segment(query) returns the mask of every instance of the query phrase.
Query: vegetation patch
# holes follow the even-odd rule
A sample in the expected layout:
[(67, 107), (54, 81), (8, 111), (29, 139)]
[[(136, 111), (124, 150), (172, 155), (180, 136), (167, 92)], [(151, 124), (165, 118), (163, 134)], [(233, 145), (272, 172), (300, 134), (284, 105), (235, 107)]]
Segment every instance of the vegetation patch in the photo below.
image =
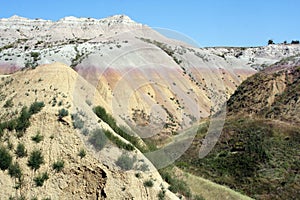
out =
[(103, 130), (104, 133), (106, 137), (119, 147), (119, 148), (124, 149), (129, 151), (133, 151), (134, 149), (134, 148), (131, 144), (127, 143), (126, 143), (116, 136), (115, 136), (108, 130)]
[(136, 157), (134, 156), (135, 157), (131, 157), (127, 154), (124, 154), (124, 153), (117, 159), (116, 164), (116, 165), (120, 167), (121, 169), (126, 170), (130, 170), (133, 168), (135, 161), (136, 163)]
[(49, 176), (47, 172), (45, 172), (43, 173), (38, 175), (33, 179), (37, 187), (39, 187), (43, 186), (44, 182), (49, 179)]
[(12, 162), (12, 157), (9, 152), (5, 147), (1, 146), (0, 147), (0, 168), (1, 170), (5, 170), (8, 169)]
[[(182, 157), (176, 163), (177, 166), (194, 174), (208, 179), (223, 185), (226, 185), (247, 195), (256, 198), (271, 199), (283, 199), (281, 198), (293, 199), (298, 196), (300, 183), (296, 175), (300, 172), (299, 152), (300, 140), (300, 128), (277, 125), (265, 120), (251, 120), (247, 118), (234, 119), (226, 121), (222, 134), (214, 149), (203, 160), (197, 157), (201, 144), (194, 143)], [(202, 141), (201, 137), (198, 141)]]
[(17, 147), (16, 148), (15, 154), (16, 154), (18, 158), (21, 158), (27, 156), (27, 152), (24, 144), (22, 143), (18, 143)]
[(93, 145), (94, 148), (98, 151), (100, 151), (105, 146), (107, 139), (105, 135), (101, 129), (94, 129), (96, 130), (92, 131), (91, 135), (88, 140), (89, 143)]
[(41, 151), (39, 150), (33, 150), (35, 151), (31, 152), (30, 157), (29, 157), (27, 165), (33, 170), (35, 171), (40, 168), (41, 164), (45, 163), (44, 162), (44, 158)]
[(127, 133), (124, 129), (125, 128), (120, 128), (117, 124), (114, 118), (109, 114), (106, 111), (103, 107), (99, 106), (98, 106), (93, 109), (95, 114), (101, 119), (105, 122), (119, 135), (125, 139), (130, 142), (136, 147), (142, 151), (144, 151), (144, 149), (139, 143), (139, 142), (138, 138)]
[(55, 162), (52, 164), (53, 171), (54, 170), (57, 172), (63, 171), (62, 170), (64, 167), (64, 161), (63, 160), (59, 160)]
[(31, 136), (32, 141), (36, 142), (37, 143), (41, 142), (43, 140), (44, 136), (40, 134), (39, 130), (36, 135), (32, 137)]
[(145, 182), (143, 183), (145, 187), (153, 187), (154, 184), (152, 180), (145, 180), (147, 181), (143, 181)]

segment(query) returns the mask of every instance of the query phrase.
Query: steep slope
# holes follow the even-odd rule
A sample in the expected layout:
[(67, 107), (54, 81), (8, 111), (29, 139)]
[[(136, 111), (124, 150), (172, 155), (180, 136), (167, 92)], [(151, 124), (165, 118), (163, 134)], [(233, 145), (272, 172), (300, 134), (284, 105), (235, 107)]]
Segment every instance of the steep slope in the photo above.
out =
[(299, 56), (295, 56), (281, 61), (250, 77), (242, 83), (228, 101), (228, 111), (226, 121), (221, 135), (214, 149), (204, 159), (199, 159), (199, 150), (203, 140), (204, 135), (207, 130), (207, 126), (200, 128), (193, 144), (177, 164), (181, 168), (199, 176), (205, 177), (218, 183), (227, 185), (232, 188), (257, 199), (297, 199), (299, 196), (300, 181), (298, 176), (300, 168), (299, 157), (300, 132), (299, 119), (299, 107), (300, 103), (299, 98)]
[(246, 114), (253, 116), (267, 118), (276, 119), (290, 123), (299, 124), (300, 114), (299, 92), (300, 78), (300, 56), (295, 56), (283, 60), (271, 66), (249, 78), (239, 87), (237, 89), (228, 102), (229, 111), (229, 115)]
[[(127, 198), (144, 199), (156, 199), (158, 194), (161, 190), (161, 185), (167, 187), (156, 170), (138, 150), (126, 153), (126, 155), (137, 157), (132, 162), (134, 169), (128, 171), (120, 169), (116, 161), (125, 151), (117, 147), (111, 142), (107, 142), (102, 150), (98, 150), (88, 141), (95, 128), (113, 131), (104, 121), (100, 120), (92, 111), (93, 105), (107, 106), (94, 87), (87, 82), (68, 66), (58, 63), (48, 65), (40, 66), (34, 69), (26, 69), (11, 75), (1, 77), (0, 87), (1, 91), (0, 114), (0, 144), (1, 150), (6, 149), (13, 159), (10, 167), (0, 171), (1, 199), (6, 199), (10, 197), (23, 196), (27, 199), (35, 197), (41, 198), (62, 199), (123, 199)], [(89, 133), (81, 134), (83, 129), (75, 129), (74, 118), (75, 114), (79, 114), (85, 123), (84, 127)], [(24, 106), (30, 107), (29, 113), (34, 102), (44, 102), (40, 112), (34, 112), (27, 117), (27, 110)], [(18, 163), (21, 169), (21, 175), (16, 178), (11, 169), (14, 163)], [(43, 158), (43, 162), (39, 163), (36, 157), (31, 161), (34, 150), (40, 152)], [(25, 146), (24, 156), (17, 156), (20, 143)], [(166, 190), (166, 198), (176, 199), (175, 195)], [(151, 180), (153, 187), (144, 187), (144, 181)], [(63, 109), (69, 112), (65, 115), (61, 113)], [(0, 162), (1, 166), (5, 162), (1, 156)], [(139, 166), (144, 166), (144, 170), (140, 170)], [(48, 178), (42, 176), (45, 172)], [(82, 151), (85, 150), (86, 156)], [(62, 168), (58, 170), (62, 164)]]

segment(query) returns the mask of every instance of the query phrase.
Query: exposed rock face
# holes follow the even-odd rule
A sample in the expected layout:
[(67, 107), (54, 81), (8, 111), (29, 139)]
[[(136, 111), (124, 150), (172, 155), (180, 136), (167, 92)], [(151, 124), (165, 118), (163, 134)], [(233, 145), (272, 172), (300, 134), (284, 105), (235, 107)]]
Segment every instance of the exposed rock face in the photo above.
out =
[[(268, 65), (276, 62), (283, 58), (300, 53), (300, 45), (271, 45), (264, 47), (242, 48), (219, 47), (213, 48), (197, 48), (185, 43), (169, 39), (147, 26), (135, 22), (125, 15), (118, 15), (103, 19), (66, 17), (55, 22), (47, 20), (38, 19), (32, 20), (16, 16), (6, 19), (0, 19), (0, 32), (1, 38), (0, 67), (4, 73), (24, 66), (28, 67), (55, 62), (62, 62), (75, 68), (80, 75), (97, 88), (110, 110), (119, 122), (125, 122), (134, 128), (146, 127), (144, 135), (149, 135), (149, 129), (156, 130), (153, 134), (160, 133), (169, 135), (186, 128), (200, 119), (208, 116), (219, 108), (245, 78)], [(139, 110), (143, 110), (146, 118), (142, 119), (135, 116)]]
[(251, 116), (275, 119), (288, 122), (294, 124), (299, 124), (300, 114), (299, 86), (300, 74), (300, 56), (294, 56), (283, 60), (271, 66), (249, 78), (241, 84), (232, 96), (228, 101), (229, 115), (233, 116), (238, 114)]

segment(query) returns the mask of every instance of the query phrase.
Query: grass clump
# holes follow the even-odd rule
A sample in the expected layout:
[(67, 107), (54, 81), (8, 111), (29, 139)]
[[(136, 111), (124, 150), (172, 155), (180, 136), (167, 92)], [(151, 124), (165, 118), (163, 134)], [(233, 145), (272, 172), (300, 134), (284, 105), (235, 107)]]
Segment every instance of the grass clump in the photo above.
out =
[(35, 151), (31, 152), (30, 157), (29, 157), (27, 165), (33, 170), (35, 171), (36, 170), (40, 168), (41, 164), (45, 163), (44, 162), (44, 158), (41, 151), (39, 150), (33, 150)]
[(49, 176), (47, 172), (43, 172), (45, 173), (40, 174), (34, 178), (34, 181), (37, 187), (39, 187), (43, 186), (44, 182), (49, 179)]
[(145, 187), (153, 187), (154, 184), (152, 180), (148, 180), (143, 183)]
[(71, 116), (73, 124), (73, 127), (76, 129), (82, 129), (84, 126), (84, 121), (82, 120), (78, 114), (72, 114)]
[(177, 178), (174, 178), (168, 171), (168, 169), (161, 169), (159, 171), (163, 179), (170, 185), (168, 189), (174, 193), (179, 193), (185, 196), (186, 197), (190, 198), (192, 196), (191, 191), (187, 184), (183, 181)]
[(53, 171), (54, 170), (57, 172), (63, 171), (62, 170), (64, 167), (64, 161), (63, 160), (59, 160), (55, 162), (52, 164)]
[(15, 128), (16, 132), (20, 132), (24, 133), (29, 126), (30, 126), (30, 122), (29, 120), (31, 116), (32, 115), (28, 112), (28, 108), (25, 106), (24, 106), (21, 111), (21, 113), (19, 117), (18, 117), (16, 121), (16, 125)]
[(36, 135), (32, 137), (31, 136), (32, 141), (36, 142), (37, 143), (41, 142), (44, 138), (44, 136), (40, 134), (39, 130)]
[(86, 156), (86, 151), (83, 149), (81, 149), (78, 154), (78, 157), (79, 155), (81, 159)]
[(24, 144), (22, 143), (18, 143), (15, 153), (19, 159), (20, 158), (27, 156), (27, 152)]
[(22, 176), (22, 171), (19, 164), (16, 162), (15, 163), (10, 165), (8, 169), (8, 172), (11, 177), (16, 178), (20, 180)]
[(158, 200), (165, 200), (165, 192), (167, 191), (163, 190), (160, 190), (160, 191), (157, 196), (158, 198)]

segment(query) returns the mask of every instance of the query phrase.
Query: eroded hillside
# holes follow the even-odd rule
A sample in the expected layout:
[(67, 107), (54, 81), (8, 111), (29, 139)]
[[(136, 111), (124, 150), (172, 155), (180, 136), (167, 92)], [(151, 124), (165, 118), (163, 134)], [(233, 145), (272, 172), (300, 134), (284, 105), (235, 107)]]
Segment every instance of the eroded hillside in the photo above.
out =
[[(1, 93), (1, 124), (0, 128), (1, 166), (0, 176), (1, 192), (1, 199), (7, 199), (11, 197), (23, 197), (27, 199), (37, 198), (64, 199), (123, 199), (127, 198), (144, 199), (157, 199), (158, 193), (164, 191), (165, 198), (177, 198), (167, 190), (167, 186), (162, 180), (158, 173), (141, 153), (137, 150), (129, 152), (119, 147), (114, 142), (118, 136), (110, 126), (96, 116), (93, 110), (93, 105), (100, 105), (105, 108), (105, 102), (101, 102), (101, 96), (97, 95), (96, 89), (87, 82), (68, 66), (58, 63), (50, 65), (40, 66), (34, 69), (26, 69), (7, 76), (2, 76), (0, 85)], [(105, 129), (115, 136), (114, 140), (108, 140), (99, 148), (98, 143), (91, 139), (97, 133), (101, 134)], [(118, 161), (122, 156), (131, 163), (124, 165)], [(127, 141), (120, 138), (118, 144), (125, 145)], [(146, 186), (147, 180), (151, 186)], [(81, 119), (81, 125), (78, 124)]]

